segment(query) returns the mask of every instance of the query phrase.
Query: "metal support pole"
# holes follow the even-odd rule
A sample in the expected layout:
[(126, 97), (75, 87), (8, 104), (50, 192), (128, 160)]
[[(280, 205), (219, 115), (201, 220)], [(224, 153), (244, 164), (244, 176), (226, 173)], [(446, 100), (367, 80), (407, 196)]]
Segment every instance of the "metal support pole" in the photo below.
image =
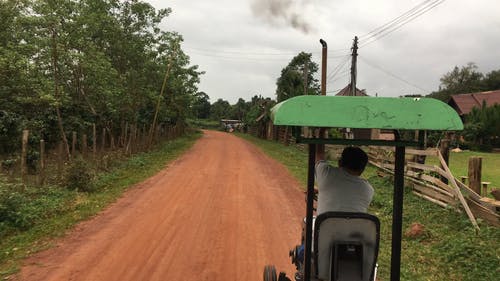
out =
[(326, 95), (326, 84), (327, 60), (327, 54), (328, 56), (327, 47), (327, 42), (322, 39), (320, 39), (320, 42), (322, 46), (322, 65), (321, 72), (322, 70), (321, 79), (321, 95)]
[(311, 266), (312, 260), (311, 256), (312, 252), (312, 224), (313, 212), (314, 190), (314, 168), (315, 164), (316, 144), (309, 144), (309, 153), (308, 168), (307, 191), (307, 195), (306, 218), (306, 229), (304, 261), (304, 281), (310, 281), (311, 273)]
[(404, 191), (404, 172), (405, 150), (405, 146), (397, 146), (395, 152), (395, 165), (394, 184), (392, 229), (391, 266), (391, 281), (399, 281), (400, 279), (401, 248), (402, 230), (403, 199)]

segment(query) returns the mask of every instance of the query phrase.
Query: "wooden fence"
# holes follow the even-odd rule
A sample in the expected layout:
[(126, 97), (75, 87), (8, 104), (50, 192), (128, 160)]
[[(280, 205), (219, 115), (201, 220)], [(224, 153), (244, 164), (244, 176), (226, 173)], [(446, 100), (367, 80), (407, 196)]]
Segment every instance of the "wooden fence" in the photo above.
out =
[[(86, 161), (93, 164), (98, 169), (107, 169), (112, 158), (122, 155), (130, 155), (134, 153), (146, 151), (153, 145), (163, 140), (176, 138), (184, 133), (185, 127), (180, 125), (174, 126), (157, 126), (154, 133), (144, 127), (139, 129), (137, 125), (132, 125), (124, 124), (124, 126), (118, 134), (114, 134), (107, 129), (103, 129), (99, 134), (94, 124), (89, 130), (89, 132), (71, 132), (68, 137), (68, 146), (66, 150), (62, 141), (56, 145), (52, 145), (52, 149), (46, 149), (46, 142), (42, 139), (39, 144), (34, 146), (28, 142), (30, 133), (27, 129), (23, 131), (21, 139), (21, 154), (2, 159), (0, 169), (5, 175), (17, 178), (21, 178), (24, 184), (43, 186), (48, 182), (55, 183), (59, 183), (63, 176), (65, 169), (71, 161), (77, 157), (81, 157)], [(29, 151), (34, 155), (38, 155), (36, 159), (28, 163)]]
[[(405, 173), (406, 185), (412, 188), (412, 192), (416, 195), (440, 206), (452, 208), (458, 211), (465, 211), (473, 224), (477, 227), (476, 218), (480, 218), (495, 226), (500, 226), (500, 202), (491, 198), (481, 196), (452, 174), (449, 168), (439, 150), (435, 149), (420, 150), (412, 149), (406, 149)], [(371, 147), (368, 152), (371, 164), (377, 167), (383, 172), (394, 174), (394, 149), (386, 147)], [(438, 157), (441, 166), (424, 164), (426, 157)]]

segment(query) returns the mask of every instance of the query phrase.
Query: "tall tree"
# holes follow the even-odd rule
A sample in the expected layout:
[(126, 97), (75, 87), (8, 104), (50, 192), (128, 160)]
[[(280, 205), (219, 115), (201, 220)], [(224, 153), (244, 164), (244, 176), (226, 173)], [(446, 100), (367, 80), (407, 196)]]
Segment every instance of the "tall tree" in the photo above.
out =
[(218, 100), (211, 105), (210, 115), (210, 119), (218, 121), (218, 120), (223, 119), (229, 119), (231, 114), (231, 106), (228, 101), (227, 101), (220, 98)]
[(495, 70), (486, 74), (483, 80), (482, 81), (482, 86), (484, 91), (495, 90), (500, 90), (500, 70)]
[(209, 117), (210, 111), (210, 107), (209, 96), (204, 92), (197, 92), (199, 93), (195, 94), (194, 100), (192, 104), (192, 111), (195, 118), (204, 119), (210, 118)]
[(452, 94), (456, 94), (477, 92), (482, 90), (481, 81), (483, 77), (483, 74), (477, 71), (477, 67), (475, 63), (470, 62), (465, 66), (460, 67), (455, 66), (453, 70), (447, 73), (440, 78), (441, 84), (439, 90), (430, 94), (430, 97), (438, 98), (446, 102)]
[(301, 52), (291, 60), (291, 61), (286, 67), (282, 69), (281, 74), (276, 83), (277, 87), (276, 91), (277, 101), (280, 102), (289, 98), (300, 95), (318, 95), (320, 91), (319, 81), (314, 77), (318, 70), (318, 64), (312, 61), (312, 54), (303, 52)]

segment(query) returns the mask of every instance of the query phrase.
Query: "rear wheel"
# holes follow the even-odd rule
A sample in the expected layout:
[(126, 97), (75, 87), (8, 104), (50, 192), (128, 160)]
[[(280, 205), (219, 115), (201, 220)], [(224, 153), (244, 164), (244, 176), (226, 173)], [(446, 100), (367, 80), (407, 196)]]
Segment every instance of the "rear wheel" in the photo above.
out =
[(277, 277), (276, 268), (273, 266), (275, 265), (266, 265), (264, 269), (264, 275), (263, 273), (264, 281), (277, 281)]

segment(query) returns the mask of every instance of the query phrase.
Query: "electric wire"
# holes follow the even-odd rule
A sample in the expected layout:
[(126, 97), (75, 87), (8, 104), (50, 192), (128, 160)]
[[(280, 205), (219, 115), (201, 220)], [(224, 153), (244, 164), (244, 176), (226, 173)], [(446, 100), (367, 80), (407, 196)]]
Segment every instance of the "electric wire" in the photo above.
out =
[(357, 57), (366, 64), (373, 68), (377, 69), (382, 72), (404, 83), (420, 90), (426, 93), (430, 93), (431, 91), (425, 89), (415, 84), (410, 82), (405, 79), (398, 76), (388, 71), (373, 63), (368, 61), (364, 58), (360, 56)]
[(369, 37), (374, 36), (370, 34), (372, 34), (376, 33), (392, 25), (393, 25), (398, 21), (406, 17), (410, 14), (417, 10), (422, 6), (430, 2), (433, 2), (437, 0), (426, 0), (417, 5), (416, 6), (397, 17), (386, 23), (374, 29), (367, 33), (360, 36), (359, 37), (360, 40), (363, 40), (366, 36), (370, 35)]
[(349, 61), (350, 55), (348, 55), (344, 57), (344, 58), (327, 76), (327, 81), (331, 81), (338, 73), (347, 63)]
[(369, 37), (361, 39), (359, 48), (365, 47), (365, 46), (374, 42), (386, 36), (399, 29), (410, 22), (431, 10), (442, 3), (447, 0), (435, 0), (428, 3), (428, 5), (423, 6), (423, 8), (415, 10), (406, 16), (397, 20), (391, 24), (386, 26), (379, 30), (375, 29), (376, 32), (372, 34)]

